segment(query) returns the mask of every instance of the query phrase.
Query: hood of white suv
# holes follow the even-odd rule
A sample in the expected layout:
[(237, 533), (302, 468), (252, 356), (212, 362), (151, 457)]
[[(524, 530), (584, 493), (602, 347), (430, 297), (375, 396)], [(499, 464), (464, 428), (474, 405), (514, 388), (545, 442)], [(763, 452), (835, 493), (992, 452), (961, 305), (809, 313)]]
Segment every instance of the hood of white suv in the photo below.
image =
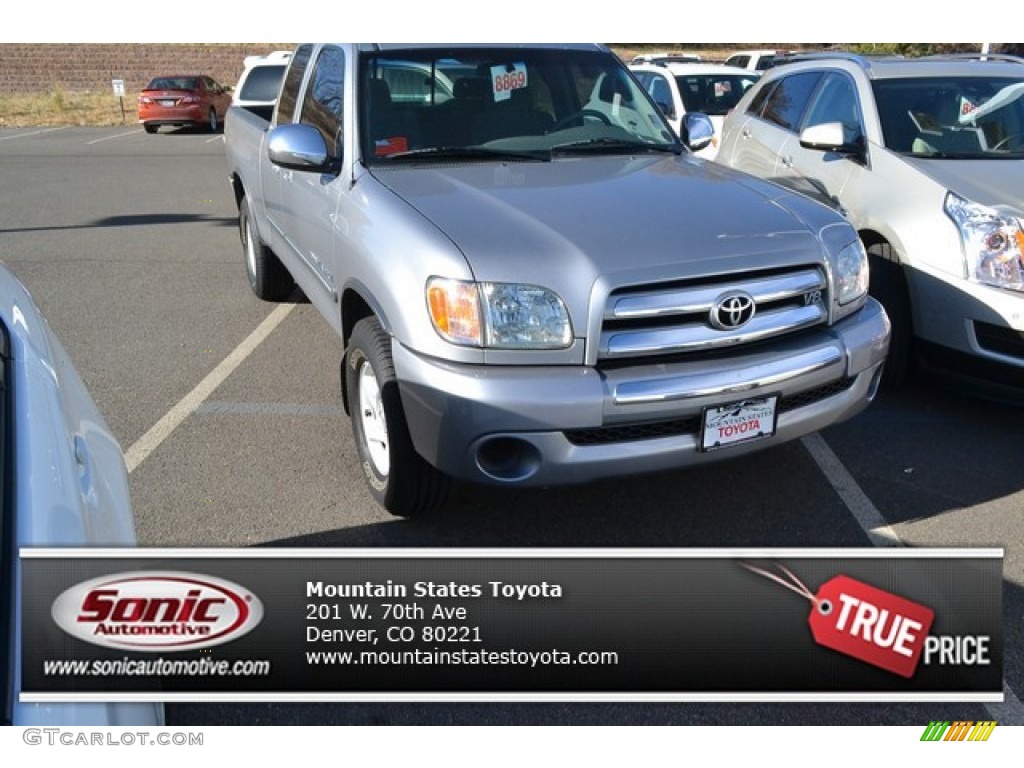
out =
[(992, 207), (1010, 207), (1019, 215), (1024, 215), (1024, 159), (947, 159), (903, 157), (907, 163), (943, 187), (977, 203)]

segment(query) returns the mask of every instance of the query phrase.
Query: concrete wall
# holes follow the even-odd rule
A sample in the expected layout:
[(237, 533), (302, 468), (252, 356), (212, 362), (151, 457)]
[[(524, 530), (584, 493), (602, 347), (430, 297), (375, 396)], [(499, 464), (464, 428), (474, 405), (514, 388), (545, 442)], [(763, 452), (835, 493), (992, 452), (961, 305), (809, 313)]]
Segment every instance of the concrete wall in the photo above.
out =
[(109, 90), (113, 79), (124, 79), (127, 95), (140, 90), (155, 75), (198, 73), (207, 74), (226, 85), (234, 85), (241, 73), (245, 55), (264, 54), (274, 50), (292, 50), (293, 43), (206, 44), (31, 44), (0, 44), (0, 94), (51, 92), (60, 89), (66, 92)]

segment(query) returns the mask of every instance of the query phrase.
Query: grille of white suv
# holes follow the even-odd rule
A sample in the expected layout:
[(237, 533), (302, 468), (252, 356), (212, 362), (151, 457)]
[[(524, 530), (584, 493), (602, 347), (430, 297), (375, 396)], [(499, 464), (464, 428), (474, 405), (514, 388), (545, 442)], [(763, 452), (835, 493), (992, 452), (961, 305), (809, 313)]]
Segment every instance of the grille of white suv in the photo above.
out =
[(715, 350), (776, 337), (827, 322), (828, 314), (827, 279), (819, 267), (811, 266), (789, 270), (726, 276), (718, 279), (618, 289), (610, 295), (605, 307), (598, 358), (602, 362)]

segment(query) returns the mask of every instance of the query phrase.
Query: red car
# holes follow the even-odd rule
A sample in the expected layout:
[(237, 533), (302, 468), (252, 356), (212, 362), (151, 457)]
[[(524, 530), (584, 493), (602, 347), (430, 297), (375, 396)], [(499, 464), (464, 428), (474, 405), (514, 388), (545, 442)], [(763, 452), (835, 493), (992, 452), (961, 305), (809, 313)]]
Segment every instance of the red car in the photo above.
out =
[(143, 90), (138, 98), (138, 119), (148, 133), (156, 133), (161, 125), (206, 127), (212, 132), (218, 131), (223, 123), (224, 117), (231, 103), (231, 88), (220, 84), (207, 75), (176, 75), (155, 77)]

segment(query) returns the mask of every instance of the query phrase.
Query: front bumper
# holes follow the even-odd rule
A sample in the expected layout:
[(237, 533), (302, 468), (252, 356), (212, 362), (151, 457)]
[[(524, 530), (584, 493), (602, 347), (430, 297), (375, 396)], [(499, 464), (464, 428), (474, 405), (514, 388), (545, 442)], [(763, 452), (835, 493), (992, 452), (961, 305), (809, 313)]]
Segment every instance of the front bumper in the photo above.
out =
[[(557, 485), (679, 468), (742, 455), (803, 436), (860, 413), (873, 399), (888, 345), (889, 322), (880, 306), (871, 298), (861, 311), (830, 328), (821, 328), (724, 356), (603, 369), (578, 366), (487, 366), (454, 364), (422, 356), (395, 342), (392, 353), (413, 445), (426, 460), (448, 475), (468, 481), (523, 486)], [(775, 435), (709, 452), (700, 451), (700, 416), (705, 408), (768, 395), (780, 397)]]

